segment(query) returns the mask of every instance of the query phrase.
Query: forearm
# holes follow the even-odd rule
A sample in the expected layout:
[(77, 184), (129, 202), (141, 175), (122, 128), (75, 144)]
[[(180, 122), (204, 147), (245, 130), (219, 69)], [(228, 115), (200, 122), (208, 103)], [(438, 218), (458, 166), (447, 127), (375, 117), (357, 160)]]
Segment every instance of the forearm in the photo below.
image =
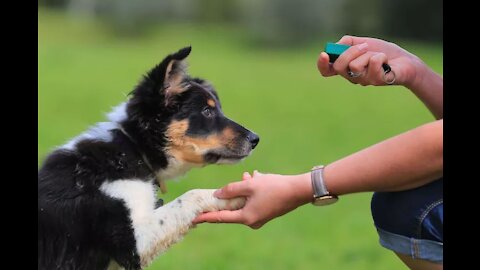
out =
[(432, 113), (436, 119), (443, 119), (443, 77), (436, 73), (422, 62), (418, 59), (417, 70), (417, 75), (411, 83), (404, 85), (408, 88), (423, 102)]
[(324, 172), (325, 182), (330, 191), (335, 194), (343, 194), (366, 191), (399, 191), (414, 188), (435, 180), (443, 175), (443, 119), (422, 126), (389, 139), (360, 151), (345, 158), (328, 165)]
[[(414, 188), (429, 183), (443, 175), (443, 120), (439, 120), (409, 131), (372, 146), (327, 165), (324, 171), (324, 182), (331, 193), (339, 195), (359, 192), (376, 191), (399, 191)], [(298, 193), (299, 200), (306, 203), (312, 199), (312, 190), (309, 173), (296, 176), (296, 186), (293, 190)]]

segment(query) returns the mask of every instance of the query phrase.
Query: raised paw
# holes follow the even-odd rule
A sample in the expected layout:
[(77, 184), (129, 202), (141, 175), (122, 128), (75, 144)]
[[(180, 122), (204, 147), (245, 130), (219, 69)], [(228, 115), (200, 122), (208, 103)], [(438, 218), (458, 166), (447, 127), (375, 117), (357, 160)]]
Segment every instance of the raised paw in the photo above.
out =
[(157, 256), (166, 250), (173, 244), (179, 241), (194, 225), (192, 222), (200, 213), (221, 210), (235, 210), (244, 206), (245, 202), (245, 198), (241, 197), (230, 199), (219, 199), (213, 196), (215, 189), (197, 189), (189, 191), (165, 205), (154, 209), (152, 216), (147, 215), (143, 217), (142, 221), (135, 225), (135, 232), (138, 254), (140, 255), (141, 265), (145, 267)]
[(241, 197), (230, 199), (218, 199), (212, 194), (216, 191), (213, 189), (194, 189), (196, 190), (191, 190), (181, 196), (183, 198), (189, 202), (197, 206), (197, 210), (200, 212), (205, 212), (223, 210), (236, 210), (242, 208), (245, 204), (245, 198)]
[(237, 210), (243, 207), (244, 206), (246, 201), (245, 197), (236, 197), (238, 198), (228, 199), (215, 199), (218, 200), (218, 205), (219, 205), (218, 209), (214, 209), (217, 210)]

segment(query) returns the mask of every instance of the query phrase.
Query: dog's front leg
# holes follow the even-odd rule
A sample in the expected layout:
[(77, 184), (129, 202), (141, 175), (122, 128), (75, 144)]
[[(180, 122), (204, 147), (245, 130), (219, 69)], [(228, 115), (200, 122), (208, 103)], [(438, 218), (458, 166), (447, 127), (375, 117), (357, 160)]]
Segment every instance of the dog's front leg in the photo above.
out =
[(152, 224), (149, 224), (143, 228), (137, 227), (135, 231), (137, 242), (137, 249), (140, 256), (142, 267), (146, 267), (157, 256), (166, 250), (168, 247), (182, 239), (182, 236), (186, 234), (193, 225), (192, 222), (194, 218), (203, 212), (222, 210), (233, 210), (241, 208), (245, 203), (245, 198), (237, 198), (229, 200), (216, 199), (213, 195), (214, 189), (197, 189), (189, 191), (171, 202), (155, 210), (153, 219), (151, 219)]

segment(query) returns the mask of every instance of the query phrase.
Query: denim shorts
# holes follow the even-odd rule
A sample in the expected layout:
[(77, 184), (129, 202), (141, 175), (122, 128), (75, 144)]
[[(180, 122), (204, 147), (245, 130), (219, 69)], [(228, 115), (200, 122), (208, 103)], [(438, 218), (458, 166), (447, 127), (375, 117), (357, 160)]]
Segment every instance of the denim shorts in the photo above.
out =
[(371, 208), (373, 219), (379, 235), (381, 245), (386, 248), (396, 252), (410, 256), (413, 258), (426, 260), (438, 263), (443, 263), (443, 178), (442, 178), (423, 186), (409, 190), (397, 192), (378, 192), (374, 193), (371, 203)]

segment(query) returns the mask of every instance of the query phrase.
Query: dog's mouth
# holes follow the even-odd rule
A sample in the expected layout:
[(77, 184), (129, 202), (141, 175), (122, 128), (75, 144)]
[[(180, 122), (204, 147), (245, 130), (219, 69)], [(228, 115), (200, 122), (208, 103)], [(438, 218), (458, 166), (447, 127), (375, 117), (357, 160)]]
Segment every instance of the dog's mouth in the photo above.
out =
[(205, 153), (204, 158), (205, 162), (209, 164), (234, 164), (239, 162), (249, 156), (250, 153), (246, 154), (223, 153), (212, 152), (210, 152), (206, 154)]
[[(237, 163), (241, 161), (250, 155), (253, 151), (258, 142), (258, 138), (253, 142), (248, 139), (248, 136), (246, 140), (240, 140), (235, 147), (229, 147), (227, 146), (214, 149), (211, 149), (204, 154), (203, 157), (206, 164), (233, 164)], [(259, 137), (255, 135), (256, 139)]]

